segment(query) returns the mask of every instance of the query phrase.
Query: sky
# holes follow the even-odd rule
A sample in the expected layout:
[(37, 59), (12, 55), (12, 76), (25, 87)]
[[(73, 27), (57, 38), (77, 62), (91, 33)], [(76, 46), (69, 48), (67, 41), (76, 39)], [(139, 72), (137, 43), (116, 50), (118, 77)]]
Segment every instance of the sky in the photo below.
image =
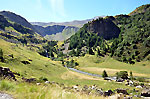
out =
[(29, 22), (63, 22), (76, 20), (80, 20), (89, 19), (93, 18), (97, 16), (105, 16), (110, 15), (112, 16), (122, 14), (128, 14), (135, 9), (140, 6), (144, 4), (150, 4), (150, 0), (1, 0), (0, 7), (0, 11), (6, 10), (4, 11), (10, 11), (22, 16), (22, 17), (26, 18)]

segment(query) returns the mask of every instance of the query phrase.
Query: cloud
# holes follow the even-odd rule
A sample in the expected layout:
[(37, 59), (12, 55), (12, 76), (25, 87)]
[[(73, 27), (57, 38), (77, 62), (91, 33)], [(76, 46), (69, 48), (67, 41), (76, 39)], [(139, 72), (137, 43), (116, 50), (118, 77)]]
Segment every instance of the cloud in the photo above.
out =
[(53, 16), (58, 17), (56, 16), (66, 17), (64, 5), (64, 0), (49, 0), (50, 2), (51, 7)]

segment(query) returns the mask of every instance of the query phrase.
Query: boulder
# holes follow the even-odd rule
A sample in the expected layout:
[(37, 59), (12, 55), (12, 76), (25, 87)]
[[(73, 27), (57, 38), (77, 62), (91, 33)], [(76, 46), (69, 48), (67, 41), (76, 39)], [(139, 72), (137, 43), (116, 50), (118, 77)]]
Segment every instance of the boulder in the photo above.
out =
[(11, 79), (11, 78), (16, 81), (17, 79), (15, 77), (14, 73), (12, 71), (11, 72), (9, 68), (5, 67), (0, 67), (0, 77), (7, 78)]
[(104, 94), (105, 98), (106, 96), (110, 96), (114, 93), (113, 92), (112, 90), (107, 90), (109, 91), (105, 91)]
[(33, 83), (37, 81), (36, 78), (30, 78), (28, 79), (23, 77), (22, 80), (29, 83)]
[(26, 65), (26, 64), (30, 64), (30, 62), (28, 61), (21, 61), (22, 63)]
[(117, 93), (121, 93), (127, 95), (129, 95), (126, 89), (116, 89)]
[(116, 82), (123, 82), (125, 80), (121, 78), (118, 79), (116, 79)]
[(147, 97), (150, 97), (150, 89), (144, 89), (143, 91), (142, 89), (141, 96)]

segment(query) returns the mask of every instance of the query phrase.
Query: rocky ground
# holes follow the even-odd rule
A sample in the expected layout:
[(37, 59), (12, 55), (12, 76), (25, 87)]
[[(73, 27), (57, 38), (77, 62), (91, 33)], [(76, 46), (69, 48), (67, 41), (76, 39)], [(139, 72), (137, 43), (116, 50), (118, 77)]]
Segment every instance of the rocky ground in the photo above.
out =
[(0, 99), (13, 99), (11, 95), (4, 93), (0, 93)]

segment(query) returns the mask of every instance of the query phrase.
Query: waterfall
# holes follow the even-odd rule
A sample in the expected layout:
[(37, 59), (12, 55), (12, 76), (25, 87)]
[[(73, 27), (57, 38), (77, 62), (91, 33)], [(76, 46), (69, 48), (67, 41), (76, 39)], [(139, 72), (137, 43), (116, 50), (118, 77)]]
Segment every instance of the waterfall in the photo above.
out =
[(46, 54), (46, 57), (49, 57), (48, 52), (49, 51), (45, 50)]

